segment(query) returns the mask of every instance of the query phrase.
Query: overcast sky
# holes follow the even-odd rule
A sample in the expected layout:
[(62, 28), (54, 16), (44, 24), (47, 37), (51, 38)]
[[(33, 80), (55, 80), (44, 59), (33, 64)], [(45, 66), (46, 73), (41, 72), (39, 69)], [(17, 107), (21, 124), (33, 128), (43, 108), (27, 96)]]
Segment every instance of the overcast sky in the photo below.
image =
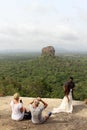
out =
[(68, 50), (83, 51), (87, 51), (87, 0), (0, 0), (0, 50), (13, 49), (26, 49), (31, 51), (35, 51), (40, 50), (45, 46), (51, 45), (55, 47), (55, 48), (59, 48)]

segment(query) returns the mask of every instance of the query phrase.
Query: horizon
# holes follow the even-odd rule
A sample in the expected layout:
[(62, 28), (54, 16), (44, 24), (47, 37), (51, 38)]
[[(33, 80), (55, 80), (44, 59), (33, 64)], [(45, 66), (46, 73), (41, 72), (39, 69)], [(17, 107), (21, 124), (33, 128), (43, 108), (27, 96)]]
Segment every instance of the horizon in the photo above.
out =
[[(12, 53), (42, 53), (42, 49), (40, 50), (36, 50), (22, 49), (7, 49), (3, 50), (0, 50), (0, 54), (4, 54), (7, 53), (5, 54), (9, 53), (7, 54)], [(74, 51), (70, 51), (62, 49), (55, 49), (54, 47), (55, 51), (55, 55), (58, 54), (87, 54), (87, 51), (80, 51), (82, 50)]]

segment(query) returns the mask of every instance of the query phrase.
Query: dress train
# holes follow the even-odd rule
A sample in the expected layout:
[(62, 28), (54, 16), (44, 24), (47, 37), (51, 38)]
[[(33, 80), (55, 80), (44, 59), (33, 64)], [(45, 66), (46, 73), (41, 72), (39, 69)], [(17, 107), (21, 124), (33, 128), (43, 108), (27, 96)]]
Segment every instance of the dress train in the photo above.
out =
[(62, 112), (71, 113), (72, 113), (73, 109), (72, 102), (72, 92), (71, 90), (68, 96), (69, 98), (69, 103), (67, 97), (65, 95), (62, 101), (60, 106), (56, 108), (53, 108), (52, 112), (53, 114)]

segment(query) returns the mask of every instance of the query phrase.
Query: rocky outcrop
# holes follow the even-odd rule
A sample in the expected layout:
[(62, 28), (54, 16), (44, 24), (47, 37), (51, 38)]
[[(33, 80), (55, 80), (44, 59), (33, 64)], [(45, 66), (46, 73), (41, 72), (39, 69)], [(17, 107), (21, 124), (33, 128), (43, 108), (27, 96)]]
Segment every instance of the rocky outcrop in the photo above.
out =
[[(73, 113), (66, 113), (62, 112), (51, 116), (49, 120), (47, 120), (47, 122), (42, 123), (44, 124), (38, 125), (34, 125), (31, 120), (15, 121), (11, 120), (11, 111), (10, 104), (8, 104), (12, 101), (10, 100), (13, 100), (13, 96), (8, 96), (4, 97), (0, 97), (0, 130), (48, 130), (49, 126), (50, 128), (50, 130), (87, 130), (87, 107), (84, 103), (84, 102), (77, 101), (73, 101), (74, 108), (73, 109)], [(54, 98), (56, 99), (50, 98), (43, 98), (44, 101), (47, 102), (48, 106), (44, 111), (44, 113), (42, 114), (47, 115), (48, 113), (48, 112), (53, 110), (53, 108), (58, 107), (61, 103), (62, 99)], [(28, 106), (29, 102), (30, 102), (36, 98), (30, 97), (21, 97), (22, 101), (23, 99), (23, 104), (28, 110)]]
[(49, 46), (42, 48), (42, 56), (55, 56), (55, 50), (53, 46)]

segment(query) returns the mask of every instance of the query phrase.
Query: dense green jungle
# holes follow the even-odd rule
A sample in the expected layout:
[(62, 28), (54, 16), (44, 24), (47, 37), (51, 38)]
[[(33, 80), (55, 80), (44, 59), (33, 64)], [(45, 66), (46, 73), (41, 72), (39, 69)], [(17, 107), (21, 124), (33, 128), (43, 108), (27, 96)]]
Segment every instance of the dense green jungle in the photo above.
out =
[(68, 80), (70, 76), (73, 76), (75, 84), (74, 97), (77, 100), (83, 100), (87, 98), (87, 55), (75, 54), (70, 54), (72, 55), (67, 54), (63, 54), (55, 56), (56, 57), (46, 56), (42, 56), (39, 54), (33, 54), (27, 53), (19, 54), (13, 53), (15, 54), (0, 54), (0, 96), (3, 96), (12, 95), (16, 92), (19, 92), (21, 96), (34, 97), (41, 96), (39, 97), (48, 98), (63, 98), (64, 94), (63, 91), (63, 87), (64, 83)]

